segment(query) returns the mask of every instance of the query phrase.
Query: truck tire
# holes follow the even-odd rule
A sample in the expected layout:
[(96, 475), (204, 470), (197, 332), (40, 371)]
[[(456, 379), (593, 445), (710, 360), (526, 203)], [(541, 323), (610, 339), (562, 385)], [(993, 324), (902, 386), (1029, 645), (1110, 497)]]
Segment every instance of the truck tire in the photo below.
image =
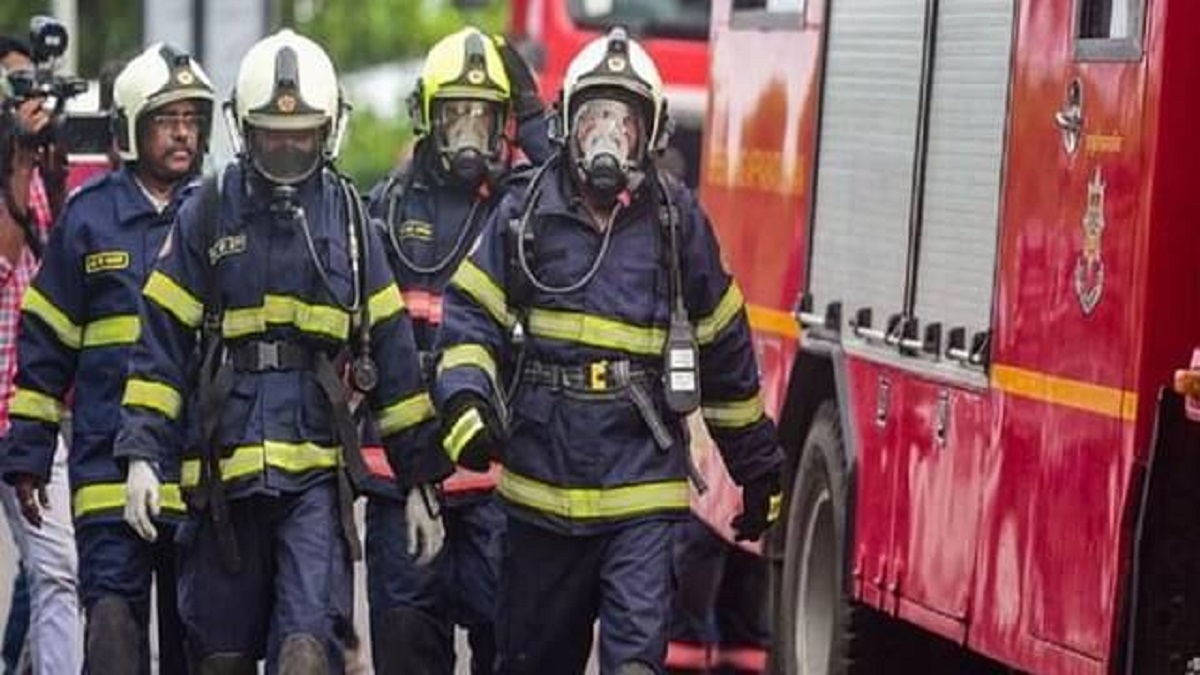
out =
[(846, 572), (849, 473), (843, 448), (842, 432), (836, 404), (828, 400), (817, 409), (802, 450), (789, 497), (787, 528), (781, 598), (775, 629), (780, 653), (776, 655), (777, 670), (788, 675), (858, 675), (889, 672), (883, 661), (888, 650), (885, 617), (849, 599)]

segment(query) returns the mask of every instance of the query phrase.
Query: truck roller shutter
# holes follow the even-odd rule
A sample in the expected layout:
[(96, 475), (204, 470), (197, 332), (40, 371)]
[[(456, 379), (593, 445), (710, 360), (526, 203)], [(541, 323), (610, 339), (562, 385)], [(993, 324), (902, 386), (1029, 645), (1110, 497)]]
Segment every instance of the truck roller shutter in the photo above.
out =
[(1007, 118), (1014, 9), (1012, 0), (940, 0), (931, 100), (925, 192), (916, 288), (915, 314), (923, 323), (941, 322), (945, 328), (966, 327), (968, 336), (990, 327)]
[(925, 0), (831, 0), (827, 28), (827, 46), (820, 127), (810, 289), (818, 312), (830, 301), (842, 301), (845, 322), (861, 307), (872, 308), (877, 328), (891, 314), (901, 312), (904, 306), (913, 169), (920, 102), (925, 13)]

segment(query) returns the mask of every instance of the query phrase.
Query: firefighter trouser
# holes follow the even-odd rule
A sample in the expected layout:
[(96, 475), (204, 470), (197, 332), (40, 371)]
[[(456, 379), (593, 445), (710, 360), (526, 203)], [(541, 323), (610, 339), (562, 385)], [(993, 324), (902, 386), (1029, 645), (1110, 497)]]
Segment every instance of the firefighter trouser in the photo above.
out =
[[(442, 510), (447, 537), (440, 556), (426, 568), (415, 565), (407, 552), (407, 531), (403, 503), (383, 498), (368, 499), (366, 518), (366, 555), (373, 659), (377, 670), (402, 657), (406, 665), (396, 672), (451, 674), (455, 671), (454, 625), (466, 628), (472, 653), (472, 672), (478, 675), (493, 673), (495, 652), (494, 617), (505, 516), (491, 495), (481, 495), (451, 503)], [(420, 614), (402, 617), (405, 612)]]
[(678, 584), (672, 605), (671, 636), (667, 662), (672, 673), (694, 673), (747, 674), (765, 672), (766, 656), (770, 638), (766, 611), (768, 575), (768, 566), (764, 559), (728, 543), (695, 516), (680, 527), (675, 544), (675, 571)]
[[(144, 542), (125, 522), (104, 522), (76, 525), (75, 536), (78, 554), (79, 592), (87, 620), (85, 644), (90, 648), (96, 644), (97, 631), (115, 628), (109, 635), (125, 636), (129, 633), (120, 627), (102, 626), (96, 615), (102, 615), (105, 623), (110, 622), (115, 606), (117, 613), (132, 618), (135, 643), (121, 648), (126, 657), (139, 663), (139, 673), (150, 674), (150, 656), (149, 635), (152, 581), (156, 590), (160, 673), (186, 673), (183, 649), (183, 632), (178, 614), (175, 593), (176, 549), (173, 542), (174, 527), (157, 523), (159, 537), (155, 543)], [(95, 655), (85, 654), (85, 669), (93, 675), (100, 675), (86, 663)]]
[(276, 671), (281, 643), (289, 637), (310, 636), (325, 646), (331, 673), (342, 673), (344, 643), (351, 627), (352, 571), (340, 521), (336, 483), (330, 479), (298, 492), (276, 496), (256, 495), (229, 502), (229, 515), (236, 537), (241, 568), (234, 573), (224, 566), (211, 519), (205, 514), (192, 514), (180, 530), (179, 608), (186, 628), (188, 653), (194, 664), (216, 654), (241, 654), (257, 659), (266, 657), (268, 674)]
[(510, 516), (504, 547), (498, 620), (499, 673), (506, 675), (582, 674), (592, 646), (593, 626), (598, 617), (600, 625), (600, 663), (602, 675), (613, 675), (622, 664), (641, 663), (658, 673), (663, 673), (672, 585), (672, 532), (677, 523), (669, 520), (638, 520), (599, 535), (567, 537)]

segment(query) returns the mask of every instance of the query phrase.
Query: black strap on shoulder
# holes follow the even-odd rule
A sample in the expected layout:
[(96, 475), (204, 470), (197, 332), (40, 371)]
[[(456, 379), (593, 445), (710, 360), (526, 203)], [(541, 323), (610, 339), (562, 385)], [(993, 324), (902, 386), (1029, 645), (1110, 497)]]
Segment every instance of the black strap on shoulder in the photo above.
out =
[[(200, 201), (197, 223), (200, 231), (203, 276), (202, 301), (204, 309), (200, 333), (200, 364), (196, 382), (201, 416), (201, 465), (199, 487), (196, 497), (196, 506), (202, 510), (206, 509), (213, 525), (223, 566), (233, 575), (241, 570), (240, 554), (235, 532), (229, 517), (227, 499), (220, 470), (219, 423), (224, 406), (233, 385), (234, 370), (232, 364), (223, 363), (221, 325), (223, 314), (223, 303), (214, 261), (209, 257), (209, 249), (216, 241), (220, 232), (221, 174), (205, 178), (197, 197)], [(182, 238), (182, 231), (175, 234)], [(181, 240), (178, 245), (187, 245)]]
[(313, 373), (318, 384), (331, 406), (331, 415), (336, 441), (341, 445), (343, 456), (343, 469), (338, 471), (339, 511), (343, 536), (354, 561), (362, 559), (362, 550), (354, 518), (353, 504), (356, 489), (361, 489), (368, 477), (368, 471), (362, 455), (358, 428), (350, 409), (346, 389), (333, 363), (324, 352), (318, 352)]

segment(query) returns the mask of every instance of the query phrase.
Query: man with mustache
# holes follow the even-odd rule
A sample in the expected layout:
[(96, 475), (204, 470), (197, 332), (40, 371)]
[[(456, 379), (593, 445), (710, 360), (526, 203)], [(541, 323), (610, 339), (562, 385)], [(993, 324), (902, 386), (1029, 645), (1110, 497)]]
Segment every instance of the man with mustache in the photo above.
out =
[[(87, 616), (85, 659), (87, 673), (149, 673), (150, 580), (157, 574), (161, 672), (185, 673), (174, 592), (172, 518), (183, 514), (178, 488), (178, 465), (140, 463), (127, 467), (112, 454), (123, 397), (144, 397), (158, 392), (123, 389), (129, 352), (140, 332), (141, 289), (166, 238), (185, 184), (198, 172), (209, 137), (214, 92), (207, 76), (190, 55), (157, 43), (130, 61), (114, 82), (115, 145), (124, 166), (85, 185), (70, 200), (46, 247), (44, 264), (24, 297), (15, 393), (10, 403), (11, 429), (3, 444), (0, 465), (5, 480), (16, 486), (23, 514), (33, 527), (40, 527), (56, 434), (70, 412), (69, 472), (79, 560), (79, 591)], [(137, 532), (122, 520), (129, 512)]]

